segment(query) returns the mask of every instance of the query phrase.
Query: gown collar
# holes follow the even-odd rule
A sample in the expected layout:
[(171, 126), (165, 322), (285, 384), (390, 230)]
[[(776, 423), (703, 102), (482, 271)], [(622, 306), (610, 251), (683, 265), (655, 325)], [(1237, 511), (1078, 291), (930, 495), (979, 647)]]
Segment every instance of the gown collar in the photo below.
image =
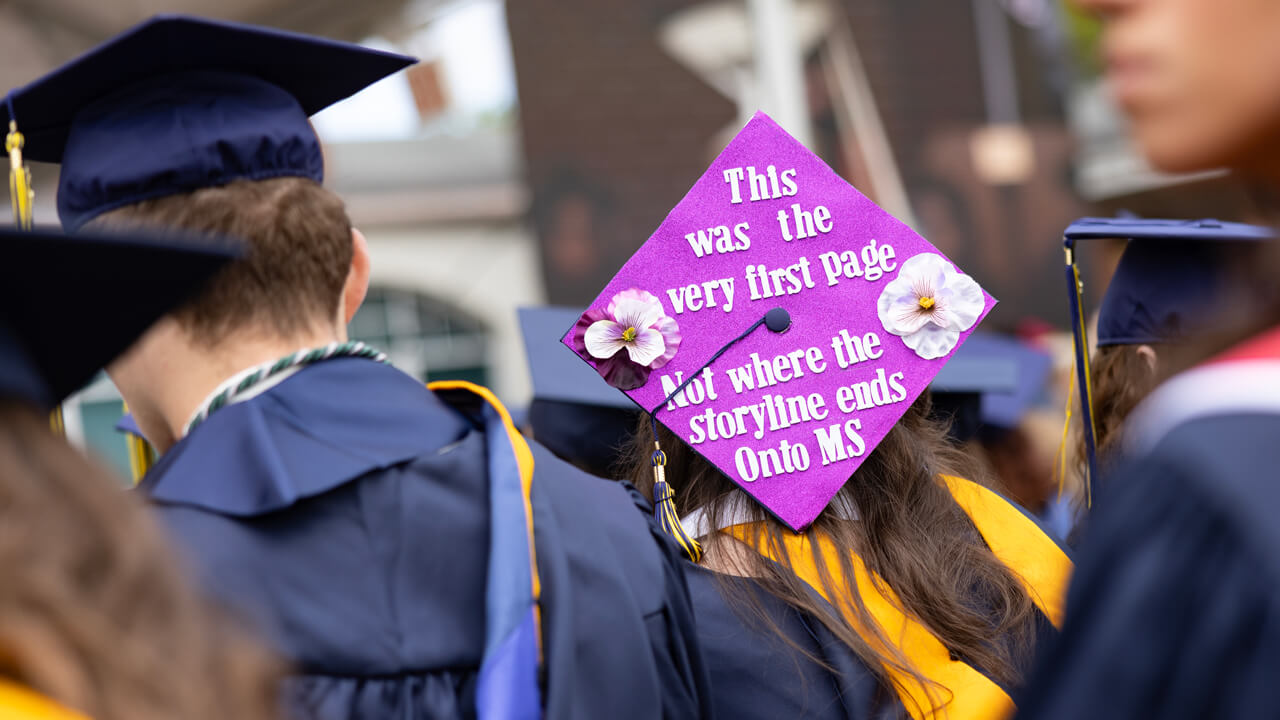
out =
[(166, 453), (138, 486), (157, 502), (188, 505), (231, 516), (255, 516), (284, 509), (303, 499), (326, 492), (364, 475), (448, 448), (473, 427), (416, 380), (393, 367), (358, 358), (338, 358), (304, 368), (260, 394), (214, 413)]

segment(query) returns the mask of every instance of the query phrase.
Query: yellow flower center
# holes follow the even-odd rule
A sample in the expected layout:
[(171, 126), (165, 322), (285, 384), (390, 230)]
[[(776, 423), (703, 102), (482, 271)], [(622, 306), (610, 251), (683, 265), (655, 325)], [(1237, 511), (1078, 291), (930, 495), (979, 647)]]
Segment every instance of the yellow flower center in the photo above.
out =
[(635, 327), (629, 327), (622, 333), (622, 340), (625, 342), (632, 342), (636, 339), (638, 332)]
[(918, 301), (919, 307), (923, 310), (927, 311), (932, 309), (935, 305), (935, 299), (932, 297), (925, 296), (919, 298)]

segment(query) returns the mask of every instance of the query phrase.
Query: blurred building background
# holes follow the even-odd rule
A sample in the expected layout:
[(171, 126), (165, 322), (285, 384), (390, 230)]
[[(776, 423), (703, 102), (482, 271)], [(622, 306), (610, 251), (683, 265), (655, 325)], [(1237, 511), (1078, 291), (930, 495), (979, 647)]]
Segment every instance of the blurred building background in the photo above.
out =
[[(0, 0), (0, 79), (12, 88), (156, 12), (192, 13), (330, 36), (414, 54), (424, 62), (315, 117), (326, 151), (327, 183), (346, 199), (351, 216), (371, 242), (374, 288), (351, 328), (353, 335), (386, 350), (396, 364), (424, 379), (456, 377), (485, 382), (516, 407), (528, 402), (530, 386), (514, 314), (516, 306), (547, 302), (583, 306), (653, 230), (752, 111), (764, 108), (863, 192), (920, 231), (1001, 300), (985, 327), (1004, 332), (1065, 326), (1060, 231), (1075, 216), (1130, 211), (1150, 216), (1249, 218), (1249, 198), (1233, 179), (1215, 174), (1172, 178), (1151, 173), (1134, 151), (1097, 78), (1095, 25), (1056, 0), (361, 0)], [(119, 398), (104, 376), (68, 407), (68, 430), (124, 466), (124, 445), (111, 429), (119, 414)], [(37, 167), (37, 222), (55, 223), (56, 167)], [(1106, 251), (1087, 257), (1092, 292), (1104, 285), (1111, 259)]]

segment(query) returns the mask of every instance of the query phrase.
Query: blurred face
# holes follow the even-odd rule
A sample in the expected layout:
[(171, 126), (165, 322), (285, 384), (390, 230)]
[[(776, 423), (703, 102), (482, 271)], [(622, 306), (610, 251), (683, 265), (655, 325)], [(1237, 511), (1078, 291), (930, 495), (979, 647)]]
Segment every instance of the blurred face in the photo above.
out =
[(1079, 6), (1098, 15), (1104, 22), (1103, 49), (1108, 78), (1116, 98), (1131, 119), (1137, 142), (1155, 167), (1174, 173), (1227, 167), (1280, 180), (1280, 0), (1075, 0)]

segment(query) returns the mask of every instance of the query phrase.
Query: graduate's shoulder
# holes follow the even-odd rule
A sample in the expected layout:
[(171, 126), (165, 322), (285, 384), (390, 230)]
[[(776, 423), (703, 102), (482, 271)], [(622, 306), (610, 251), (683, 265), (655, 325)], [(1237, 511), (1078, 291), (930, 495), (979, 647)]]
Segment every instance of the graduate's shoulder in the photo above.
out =
[(1189, 419), (1170, 430), (1147, 454), (1118, 468), (1113, 484), (1137, 486), (1118, 488), (1118, 492), (1132, 491), (1131, 502), (1142, 502), (1141, 495), (1148, 493), (1171, 494), (1170, 502), (1178, 503), (1209, 521), (1218, 522), (1242, 543), (1259, 552), (1260, 556), (1277, 558), (1272, 563), (1280, 579), (1280, 524), (1275, 521), (1280, 512), (1280, 483), (1275, 480), (1280, 463), (1280, 412), (1224, 412)]
[[(622, 576), (641, 601), (639, 605), (653, 612), (667, 603), (667, 584), (660, 579), (672, 576), (673, 559), (646, 501), (630, 484), (594, 476), (562, 460), (540, 444), (531, 441), (529, 445), (534, 457), (533, 499), (535, 512), (535, 532), (539, 532), (539, 520), (554, 523), (554, 537), (562, 552), (575, 559), (572, 564), (578, 571)], [(542, 537), (552, 538), (550, 531)]]
[[(752, 578), (727, 575), (685, 562), (685, 574), (697, 624), (698, 641), (710, 675), (712, 695), (717, 717), (731, 717), (878, 718), (905, 717), (905, 709), (880, 683), (874, 672), (845, 644), (825, 627), (819, 618), (772, 595)], [(826, 603), (814, 592), (814, 601), (822, 606)]]

